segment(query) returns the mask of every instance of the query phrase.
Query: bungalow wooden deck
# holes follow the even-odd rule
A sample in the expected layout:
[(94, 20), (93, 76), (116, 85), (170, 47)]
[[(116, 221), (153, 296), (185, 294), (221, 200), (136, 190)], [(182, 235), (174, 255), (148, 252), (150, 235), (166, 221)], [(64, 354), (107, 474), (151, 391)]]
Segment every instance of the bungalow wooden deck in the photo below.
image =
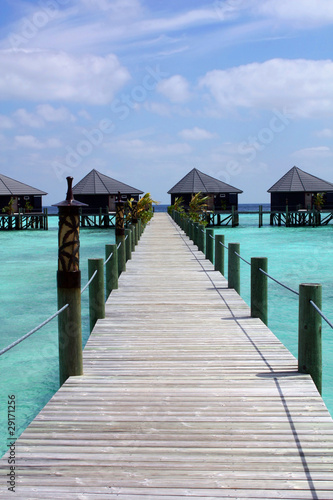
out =
[(29, 426), (16, 443), (17, 469), (15, 495), (7, 491), (8, 455), (1, 460), (0, 498), (38, 499), (179, 500), (184, 498), (205, 499), (333, 499), (333, 422), (310, 377), (297, 372), (297, 361), (261, 321), (250, 317), (249, 308), (233, 289), (228, 289), (224, 279), (165, 214), (157, 213), (145, 232), (119, 281), (119, 289), (111, 293), (106, 306), (106, 319), (98, 321), (84, 350), (84, 376), (70, 378)]

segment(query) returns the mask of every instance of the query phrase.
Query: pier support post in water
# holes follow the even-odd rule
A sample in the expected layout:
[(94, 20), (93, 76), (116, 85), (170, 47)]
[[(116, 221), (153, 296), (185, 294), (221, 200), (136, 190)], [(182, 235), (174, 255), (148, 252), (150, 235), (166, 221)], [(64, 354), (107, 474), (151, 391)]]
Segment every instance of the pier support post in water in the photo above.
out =
[(267, 288), (267, 276), (259, 270), (261, 269), (266, 272), (268, 268), (268, 259), (265, 257), (252, 257), (251, 260), (251, 317), (260, 318), (267, 326), (268, 320), (268, 311)]
[(320, 394), (322, 390), (322, 321), (321, 317), (315, 309), (310, 303), (312, 300), (320, 310), (322, 306), (322, 286), (319, 284), (300, 284), (299, 289), (299, 332), (298, 343), (298, 371), (301, 373), (306, 373), (310, 374)]
[(210, 260), (211, 263), (213, 263), (214, 259), (214, 229), (212, 229), (208, 228), (207, 230), (206, 228), (206, 254), (205, 252), (206, 259)]
[(64, 383), (68, 377), (83, 374), (82, 353), (81, 305), (81, 272), (79, 268), (79, 208), (86, 205), (73, 199), (72, 185), (73, 177), (67, 177), (68, 187), (66, 200), (55, 205), (59, 210), (59, 234), (58, 269), (57, 276), (58, 310), (68, 304), (70, 305), (58, 316), (59, 356), (60, 386)]
[(215, 265), (214, 267), (216, 271), (219, 271), (224, 277), (224, 267), (225, 263), (224, 254), (224, 246), (225, 239), (224, 235), (215, 235)]
[(116, 204), (116, 242), (118, 247), (119, 245), (118, 252), (118, 273), (119, 275), (126, 270), (126, 252), (125, 239), (124, 216), (125, 207), (124, 202), (120, 201), (120, 195), (119, 200)]
[(234, 252), (240, 254), (240, 243), (229, 243), (228, 246), (228, 288), (233, 288), (240, 295), (240, 261), (239, 257)]
[[(105, 258), (107, 262), (105, 266), (106, 270), (106, 298), (108, 298), (112, 290), (118, 289), (118, 266), (117, 245), (115, 244), (107, 244), (105, 247)], [(109, 258), (112, 253), (112, 256), (109, 260)]]
[(90, 328), (90, 332), (92, 331), (98, 319), (105, 318), (105, 305), (104, 282), (104, 263), (103, 259), (88, 259), (88, 279), (90, 280), (95, 272), (97, 270), (97, 274), (89, 286), (89, 308)]
[(263, 206), (261, 205), (259, 205), (259, 228), (261, 228), (263, 224)]

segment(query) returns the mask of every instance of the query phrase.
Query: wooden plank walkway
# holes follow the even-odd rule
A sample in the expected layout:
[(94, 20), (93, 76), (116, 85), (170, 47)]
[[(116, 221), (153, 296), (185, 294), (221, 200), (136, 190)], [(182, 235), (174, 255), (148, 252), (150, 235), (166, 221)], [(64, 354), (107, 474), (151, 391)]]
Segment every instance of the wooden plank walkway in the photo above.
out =
[(156, 213), (119, 281), (119, 289), (111, 294), (106, 306), (107, 318), (98, 322), (84, 351), (84, 376), (70, 378), (29, 426), (16, 443), (17, 472), (15, 495), (8, 492), (5, 484), (8, 467), (6, 455), (1, 461), (0, 497), (22, 499), (174, 500), (186, 498), (205, 499), (223, 498), (261, 500), (266, 499), (333, 499), (333, 421), (309, 376), (298, 374), (296, 360), (261, 321), (250, 317), (248, 307), (234, 290), (228, 289), (226, 281), (173, 223), (167, 214)]

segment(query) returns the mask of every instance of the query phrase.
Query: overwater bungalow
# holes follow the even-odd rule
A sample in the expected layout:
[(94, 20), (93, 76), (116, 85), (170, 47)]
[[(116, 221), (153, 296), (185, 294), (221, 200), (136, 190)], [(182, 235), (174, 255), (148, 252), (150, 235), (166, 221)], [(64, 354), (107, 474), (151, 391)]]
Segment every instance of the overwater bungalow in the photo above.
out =
[(17, 213), (22, 209), (28, 212), (42, 212), (42, 196), (46, 195), (47, 193), (4, 175), (0, 174), (0, 213), (4, 209), (9, 208), (3, 212)]
[(208, 203), (208, 210), (214, 211), (231, 210), (233, 206), (237, 211), (238, 207), (238, 194), (242, 193), (243, 191), (208, 175), (194, 168), (167, 192), (171, 195), (171, 204), (174, 204), (176, 198), (181, 197), (184, 199), (184, 204), (185, 208), (189, 206), (189, 204), (194, 194), (201, 192), (203, 195), (208, 196), (207, 205)]
[(273, 185), (268, 191), (271, 195), (271, 212), (278, 211), (285, 212), (287, 206), (289, 211), (308, 210), (315, 208), (316, 202), (316, 194), (324, 194), (324, 203), (322, 208), (329, 210), (333, 209), (333, 183), (321, 179), (294, 166)]
[(103, 213), (107, 210), (111, 212), (114, 212), (116, 208), (115, 204), (118, 199), (118, 194), (120, 192), (121, 200), (125, 201), (131, 198), (138, 201), (140, 195), (144, 192), (124, 183), (107, 176), (93, 169), (73, 187), (73, 192), (75, 199), (88, 205), (88, 208), (83, 207), (83, 212), (96, 212), (102, 207)]

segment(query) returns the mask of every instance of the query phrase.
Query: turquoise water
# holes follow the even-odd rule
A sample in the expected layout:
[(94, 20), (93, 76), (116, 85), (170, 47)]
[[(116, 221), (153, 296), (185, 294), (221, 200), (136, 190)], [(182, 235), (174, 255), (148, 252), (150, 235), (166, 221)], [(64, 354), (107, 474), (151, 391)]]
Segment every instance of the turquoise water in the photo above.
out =
[[(29, 331), (54, 313), (57, 308), (56, 286), (58, 217), (49, 217), (49, 231), (1, 232), (2, 256), (0, 267), (0, 350)], [(264, 227), (258, 229), (258, 215), (240, 215), (240, 226), (236, 228), (224, 227), (215, 231), (225, 235), (226, 242), (240, 242), (242, 256), (248, 260), (255, 256), (268, 256), (269, 273), (297, 291), (300, 282), (318, 282), (323, 284), (323, 311), (333, 321), (333, 226), (314, 228), (296, 228), (270, 227), (268, 216), (264, 216)], [(57, 319), (49, 324), (0, 358), (0, 450), (2, 455), (6, 448), (7, 432), (7, 394), (15, 394), (17, 403), (16, 420), (19, 435), (58, 389), (58, 364)], [(298, 306), (297, 296), (269, 280), (269, 327), (293, 354), (297, 356), (297, 328)], [(87, 258), (104, 257), (105, 244), (114, 242), (114, 230), (83, 229), (81, 233), (81, 256), (82, 286), (87, 282)], [(323, 397), (328, 408), (333, 415), (333, 331), (323, 322)], [(250, 267), (241, 260), (241, 295), (249, 304), (250, 292)], [(88, 291), (82, 295), (82, 323), (84, 344), (88, 337)]]
[[(240, 242), (240, 255), (248, 261), (253, 257), (259, 257), (263, 256), (268, 258), (268, 273), (291, 288), (297, 291), (300, 283), (322, 283), (322, 309), (325, 315), (333, 322), (333, 225), (319, 227), (301, 228), (269, 226), (269, 215), (264, 215), (264, 226), (258, 229), (258, 215), (240, 215), (240, 225), (235, 228), (227, 227), (216, 229), (216, 234), (225, 234), (225, 245), (231, 242)], [(268, 326), (284, 345), (297, 357), (298, 341), (298, 296), (268, 279), (268, 295), (269, 311)], [(333, 416), (333, 331), (323, 320), (323, 400)], [(241, 260), (241, 296), (250, 305), (250, 266)]]
[[(57, 267), (58, 233), (58, 217), (49, 217), (49, 231), (0, 232), (0, 237), (2, 252), (0, 267), (0, 350), (35, 327), (57, 311), (56, 275)], [(13, 393), (16, 397), (16, 426), (18, 430), (16, 437), (20, 434), (59, 388), (58, 345), (57, 318), (5, 354), (0, 357), (0, 451), (2, 455), (6, 449), (7, 431), (7, 396)], [(80, 233), (80, 264), (83, 286), (88, 280), (88, 258), (105, 258), (105, 245), (115, 242), (114, 230), (82, 229)], [(82, 327), (83, 343), (85, 344), (89, 335), (88, 290), (82, 296)]]

